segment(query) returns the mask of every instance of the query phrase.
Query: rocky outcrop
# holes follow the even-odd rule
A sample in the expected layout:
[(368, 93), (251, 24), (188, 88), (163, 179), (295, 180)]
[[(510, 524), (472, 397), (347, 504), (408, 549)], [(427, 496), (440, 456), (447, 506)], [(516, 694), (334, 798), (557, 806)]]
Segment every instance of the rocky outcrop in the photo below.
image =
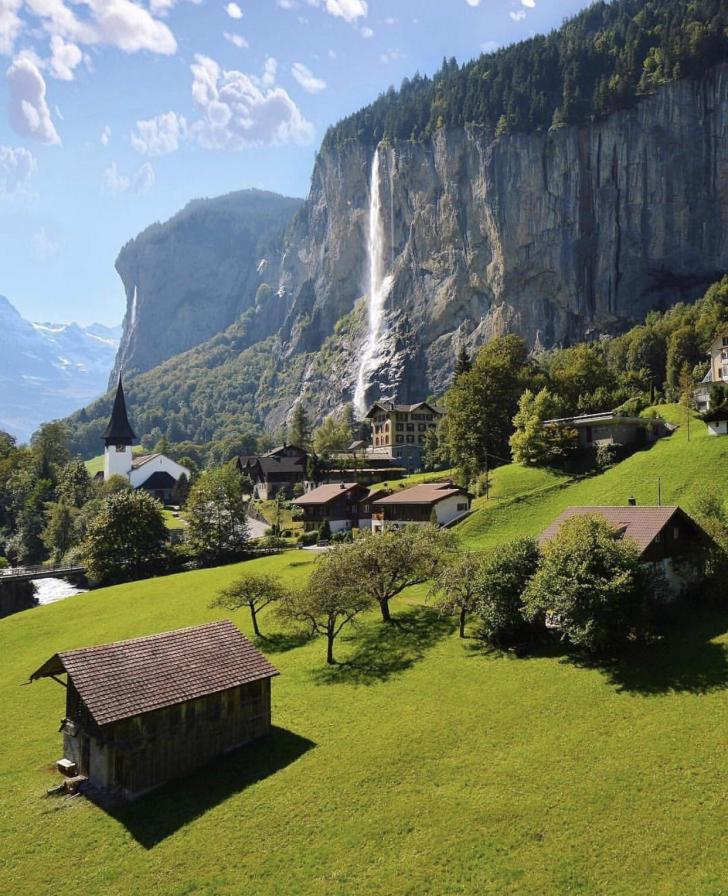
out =
[[(728, 67), (720, 65), (702, 79), (679, 81), (640, 101), (635, 107), (587, 124), (489, 139), (480, 129), (440, 130), (430, 141), (379, 146), (385, 266), (392, 279), (380, 352), (367, 396), (413, 401), (444, 392), (451, 380), (454, 357), (461, 342), (474, 350), (498, 333), (517, 332), (530, 344), (547, 347), (618, 332), (643, 319), (647, 311), (694, 298), (728, 269)], [(251, 192), (193, 204), (165, 225), (152, 227), (122, 250), (117, 265), (127, 292), (127, 321), (117, 364), (127, 372), (143, 370), (214, 335), (240, 318), (234, 340), (237, 352), (274, 337), (273, 369), (244, 408), (269, 427), (281, 424), (301, 397), (317, 419), (352, 399), (367, 333), (367, 237), (373, 147), (353, 140), (335, 149), (324, 147), (317, 158), (308, 199), (293, 217), (297, 202)], [(264, 231), (245, 197), (266, 208)], [(197, 354), (215, 365), (215, 337)]]
[[(441, 131), (429, 142), (382, 146), (382, 205), (393, 282), (381, 363), (368, 394), (412, 401), (446, 389), (459, 342), (474, 349), (498, 333), (518, 332), (530, 343), (548, 346), (614, 333), (643, 318), (647, 311), (695, 297), (728, 268), (728, 67), (722, 65), (704, 79), (679, 81), (642, 100), (636, 107), (590, 124), (486, 140), (478, 130)], [(322, 151), (317, 160), (310, 195), (291, 230), (280, 284), (291, 307), (283, 330), (283, 357), (317, 350), (328, 336), (336, 344), (335, 323), (353, 311), (358, 320), (350, 358), (328, 376), (313, 357), (305, 384), (309, 400), (321, 414), (352, 395), (365, 332), (365, 314), (356, 304), (364, 299), (371, 148), (351, 142), (342, 149)]]
[(166, 223), (153, 225), (123, 247), (115, 264), (127, 294), (123, 336), (110, 384), (114, 382), (120, 371), (129, 374), (145, 371), (223, 331), (245, 312), (261, 304), (267, 308), (279, 278), (283, 236), (301, 201), (258, 190), (246, 190), (214, 199), (193, 201)]

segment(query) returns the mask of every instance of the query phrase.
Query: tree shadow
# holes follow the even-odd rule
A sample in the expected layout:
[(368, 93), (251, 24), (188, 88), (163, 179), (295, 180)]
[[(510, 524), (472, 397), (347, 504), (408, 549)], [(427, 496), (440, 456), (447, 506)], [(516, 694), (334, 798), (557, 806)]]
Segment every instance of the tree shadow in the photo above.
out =
[(425, 655), (426, 651), (432, 647), (441, 639), (454, 631), (456, 626), (452, 618), (443, 616), (435, 609), (418, 605), (387, 624), (377, 620), (356, 625), (356, 632), (340, 638), (341, 642), (355, 644), (354, 653), (345, 661), (318, 669), (312, 673), (317, 684), (330, 684), (343, 683), (368, 685), (384, 681), (409, 669)]
[(261, 651), (273, 654), (284, 653), (302, 646), (310, 641), (312, 636), (309, 631), (293, 631), (291, 632), (280, 632), (267, 635), (263, 635), (255, 639), (255, 644)]
[(632, 644), (622, 655), (604, 660), (588, 660), (581, 656), (569, 655), (568, 662), (600, 669), (619, 692), (632, 692), (647, 695), (667, 694), (673, 692), (704, 694), (728, 688), (728, 644), (713, 643), (714, 638), (728, 631), (728, 610), (706, 610), (666, 627), (661, 636), (646, 644)]
[(268, 735), (214, 761), (208, 765), (186, 777), (172, 782), (132, 803), (117, 803), (112, 806), (104, 806), (103, 800), (96, 801), (128, 830), (137, 842), (147, 849), (151, 849), (171, 835), (235, 794), (283, 769), (297, 760), (315, 746), (314, 742), (285, 729), (273, 726)]

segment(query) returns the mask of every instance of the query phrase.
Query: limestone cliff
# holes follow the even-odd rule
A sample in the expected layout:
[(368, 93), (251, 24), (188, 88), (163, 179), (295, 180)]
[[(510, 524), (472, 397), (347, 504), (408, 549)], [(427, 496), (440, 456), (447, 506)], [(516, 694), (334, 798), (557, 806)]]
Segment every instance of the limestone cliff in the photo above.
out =
[[(694, 296), (728, 269), (728, 66), (720, 66), (703, 79), (679, 81), (642, 100), (636, 107), (585, 125), (486, 140), (478, 130), (440, 130), (430, 142), (379, 146), (384, 174), (381, 185), (389, 273), (393, 274), (381, 364), (368, 394), (412, 401), (446, 388), (459, 341), (475, 349), (495, 334), (514, 330), (531, 344), (554, 345), (616, 332), (643, 318), (646, 312)], [(365, 330), (363, 310), (354, 316), (354, 334), (334, 335), (335, 323), (355, 309), (366, 288), (366, 235), (372, 148), (351, 141), (342, 150), (322, 150), (315, 167), (310, 194), (290, 231), (280, 286), (291, 306), (282, 334), (282, 357), (317, 350), (330, 335), (326, 365), (311, 357), (303, 387), (320, 414), (352, 396)], [(350, 347), (347, 357), (335, 349), (343, 338)]]
[(217, 334), (233, 323), (241, 314), (268, 300), (279, 277), (283, 235), (301, 201), (257, 190), (246, 190), (213, 199), (193, 201), (166, 223), (154, 224), (124, 246), (117, 259), (116, 267), (124, 286), (127, 305), (123, 336), (110, 382), (114, 383), (119, 371), (129, 374), (145, 371)]

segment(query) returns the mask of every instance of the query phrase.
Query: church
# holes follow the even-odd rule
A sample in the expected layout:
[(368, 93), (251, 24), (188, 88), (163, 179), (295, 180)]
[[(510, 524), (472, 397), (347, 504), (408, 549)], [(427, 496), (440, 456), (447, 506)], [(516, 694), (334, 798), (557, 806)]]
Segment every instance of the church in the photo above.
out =
[(132, 445), (136, 439), (128, 418), (122, 382), (119, 377), (111, 417), (102, 437), (105, 443), (103, 477), (106, 482), (111, 476), (121, 476), (127, 479), (134, 489), (144, 489), (164, 503), (170, 503), (175, 486), (182, 476), (190, 480), (190, 470), (160, 453), (133, 456)]

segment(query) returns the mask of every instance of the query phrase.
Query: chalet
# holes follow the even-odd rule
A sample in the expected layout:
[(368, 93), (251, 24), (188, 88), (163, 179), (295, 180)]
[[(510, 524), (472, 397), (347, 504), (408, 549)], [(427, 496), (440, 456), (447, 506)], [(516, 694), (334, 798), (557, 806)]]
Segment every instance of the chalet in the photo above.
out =
[(118, 384), (110, 420), (102, 436), (105, 444), (103, 476), (105, 481), (114, 476), (121, 476), (127, 479), (134, 489), (142, 489), (149, 492), (164, 503), (170, 503), (176, 485), (183, 476), (189, 481), (190, 470), (162, 454), (158, 453), (134, 457), (131, 447), (136, 438), (128, 419), (122, 382), (120, 377)]
[(611, 445), (629, 447), (636, 447), (649, 444), (673, 431), (673, 427), (658, 419), (643, 418), (611, 412), (607, 412), (554, 419), (544, 421), (544, 426), (560, 426), (577, 432), (579, 446), (583, 448), (593, 448), (602, 445)]
[(61, 725), (65, 755), (56, 765), (71, 787), (86, 782), (95, 791), (133, 798), (211, 761), (216, 757), (266, 734), (271, 727), (271, 679), (279, 673), (230, 622), (224, 621), (99, 646), (66, 651), (54, 655), (30, 676), (31, 681), (50, 677), (66, 686), (66, 711)]
[(450, 481), (418, 485), (398, 491), (372, 501), (372, 531), (376, 532), (411, 524), (426, 524), (436, 520), (439, 526), (448, 525), (468, 513), (470, 509), (471, 497), (467, 491), (455, 485)]
[(702, 419), (705, 421), (710, 435), (728, 435), (728, 405), (724, 404), (716, 408), (709, 410), (704, 414)]
[(662, 573), (670, 591), (675, 595), (700, 578), (700, 569), (696, 559), (697, 550), (710, 544), (710, 536), (678, 506), (649, 506), (639, 507), (631, 503), (629, 506), (588, 506), (567, 508), (540, 536), (539, 543), (544, 544), (554, 537), (565, 520), (578, 516), (601, 516), (614, 527), (620, 537), (630, 539), (635, 542), (640, 552), (642, 560), (653, 571)]
[(445, 412), (435, 405), (428, 402), (421, 402), (413, 404), (396, 404), (387, 400), (374, 403), (364, 417), (371, 422), (372, 434), (371, 456), (379, 455), (390, 457), (400, 462), (411, 472), (422, 468), (422, 457), (426, 442), (428, 432), (434, 431)]
[(248, 476), (253, 484), (254, 496), (261, 500), (267, 500), (282, 492), (288, 497), (292, 496), (294, 488), (298, 484), (302, 489), (306, 479), (309, 455), (305, 450), (293, 445), (284, 445), (262, 455), (240, 456), (235, 464), (240, 473)]
[(322, 485), (291, 502), (303, 512), (304, 531), (316, 531), (327, 521), (332, 533), (351, 530), (355, 528), (370, 528), (373, 509), (373, 500), (388, 493), (385, 489), (377, 488), (371, 489), (359, 483), (343, 482)]

